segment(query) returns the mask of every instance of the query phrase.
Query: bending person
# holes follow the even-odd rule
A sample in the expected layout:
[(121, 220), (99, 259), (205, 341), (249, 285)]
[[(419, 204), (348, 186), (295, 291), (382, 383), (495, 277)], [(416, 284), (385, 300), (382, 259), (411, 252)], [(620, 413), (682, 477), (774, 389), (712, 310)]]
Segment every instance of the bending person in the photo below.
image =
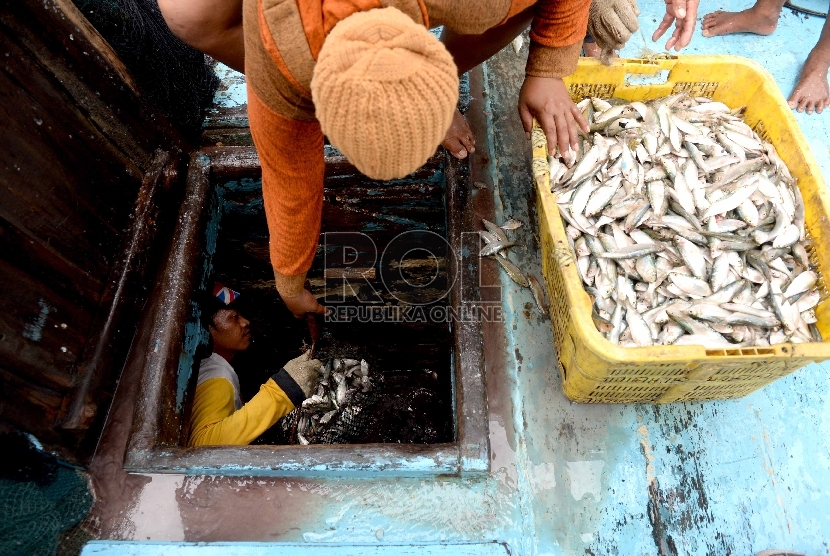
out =
[[(830, 103), (830, 89), (828, 85), (828, 67), (830, 67), (830, 25), (826, 19), (818, 41), (807, 57), (794, 90), (788, 99), (788, 105), (794, 109), (812, 114), (814, 110), (820, 114)], [(751, 8), (738, 12), (727, 12), (719, 10), (703, 17), (702, 33), (706, 38), (744, 32), (770, 36), (776, 29), (785, 0), (758, 0)]]
[(239, 379), (230, 363), (239, 352), (247, 350), (250, 345), (250, 323), (237, 310), (214, 299), (204, 304), (203, 314), (206, 318), (213, 348), (211, 355), (201, 361), (191, 416), (188, 446), (217, 445), (247, 445), (299, 405), (312, 393), (321, 361), (310, 359), (308, 352), (290, 361), (261, 386), (259, 392), (243, 405), (239, 391)]
[[(160, 10), (172, 32), (185, 42), (240, 72), (245, 71), (242, 14), (242, 0), (157, 0)], [(686, 46), (691, 38), (699, 0), (667, 0), (666, 15), (652, 38), (657, 41), (674, 22), (677, 26), (666, 46), (678, 50)], [(475, 139), (463, 116), (456, 110), (453, 114), (452, 122), (441, 143), (454, 157), (463, 158), (475, 152)], [(452, 3), (445, 0), (422, 0), (417, 3), (424, 11), (442, 14), (467, 10), (471, 18), (474, 13), (481, 19), (479, 11), (487, 9), (487, 4), (478, 5), (473, 1)], [(515, 32), (503, 24), (490, 29), (489, 39), (496, 39), (475, 57), (483, 61), (506, 44), (503, 38)], [(591, 17), (594, 27), (607, 26), (609, 22), (598, 19), (611, 14), (609, 10), (624, 9), (606, 0), (604, 9), (591, 9)], [(612, 28), (605, 42), (619, 44), (618, 50), (636, 28)], [(553, 4), (552, 2), (528, 0), (513, 0), (508, 13), (516, 14), (533, 5)], [(311, 2), (300, 0), (305, 15), (323, 16), (322, 1)], [(456, 30), (450, 22), (445, 28), (444, 43), (461, 34), (467, 34), (461, 25)], [(533, 13), (528, 12), (525, 17), (511, 20), (512, 27), (519, 25), (521, 33), (530, 23)], [(377, 0), (362, 3), (369, 7), (394, 6), (398, 3)], [(328, 3), (326, 15), (339, 13), (343, 8)], [(304, 17), (303, 26), (309, 24), (310, 19)], [(477, 46), (482, 46), (481, 40), (477, 40)], [(595, 50), (599, 56), (601, 46)], [(463, 64), (457, 61), (460, 71)], [(507, 2), (499, 2), (500, 7)]]
[[(529, 136), (532, 120), (537, 118), (552, 150), (576, 149), (578, 130), (589, 131), (583, 116), (572, 101), (562, 78), (574, 71), (588, 23), (589, 0), (326, 0), (243, 0), (243, 15), (249, 122), (263, 170), (263, 195), (270, 236), (271, 259), (278, 291), (291, 312), (300, 319), (307, 312), (325, 313), (324, 309), (302, 284), (315, 256), (320, 229), (324, 172), (323, 133), (367, 177), (384, 180), (403, 177), (420, 167), (442, 142), (455, 156), (462, 158), (475, 151), (474, 138), (457, 110), (458, 76), (492, 56), (530, 25), (530, 51), (518, 106), (522, 124)], [(680, 45), (687, 25), (681, 22), (690, 16), (685, 0), (670, 0), (661, 28), (664, 32), (674, 20), (678, 27), (669, 43)], [(426, 29), (445, 26), (440, 44)], [(186, 40), (194, 38), (171, 22), (171, 28)], [(162, 0), (162, 11), (168, 19), (174, 10)], [(180, 6), (193, 6), (208, 0), (189, 0)], [(208, 27), (222, 30), (222, 24)]]
[[(263, 194), (270, 235), (271, 258), (278, 291), (289, 309), (299, 318), (305, 313), (326, 311), (303, 285), (317, 250), (321, 217), (324, 171), (323, 134), (364, 174), (379, 181), (400, 178), (416, 170), (433, 154), (456, 118), (459, 76), (491, 57), (530, 25), (530, 48), (518, 101), (520, 119), (529, 137), (534, 117), (546, 135), (550, 151), (576, 150), (578, 130), (589, 131), (584, 118), (573, 102), (562, 78), (575, 71), (588, 23), (589, 0), (367, 0), (363, 2), (306, 0), (243, 0), (249, 123), (263, 170)], [(662, 30), (681, 17), (680, 7), (661, 23)], [(679, 23), (670, 43), (680, 42), (686, 27)], [(683, 6), (682, 17), (690, 17), (685, 0), (675, 0), (666, 6)], [(443, 25), (444, 31), (440, 43), (427, 29)]]

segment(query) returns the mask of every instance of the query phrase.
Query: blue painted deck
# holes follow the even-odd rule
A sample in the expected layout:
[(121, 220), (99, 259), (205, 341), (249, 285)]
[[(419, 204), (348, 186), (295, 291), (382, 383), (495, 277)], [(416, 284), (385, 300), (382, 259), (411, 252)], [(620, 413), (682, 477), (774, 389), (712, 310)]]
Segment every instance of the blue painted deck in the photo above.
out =
[[(260, 552), (238, 544), (236, 554), (319, 554), (323, 542), (332, 554), (352, 554), (339, 544), (393, 545), (371, 553), (436, 553), (422, 543), (500, 543), (444, 545), (438, 553), (509, 553), (523, 555), (622, 554), (745, 555), (771, 548), (785, 548), (813, 555), (830, 554), (830, 366), (814, 364), (746, 398), (732, 401), (654, 406), (577, 405), (563, 398), (553, 350), (550, 323), (522, 310), (533, 301), (528, 290), (518, 291), (505, 279), (504, 309), (508, 318), (498, 347), (505, 361), (487, 361), (491, 455), (490, 478), (380, 479), (281, 479), (165, 476), (148, 476), (136, 501), (109, 530), (112, 539), (168, 541), (265, 541), (278, 544), (260, 545)], [(489, 141), (495, 153), (492, 190), (476, 190), (475, 195), (494, 195), (499, 218), (532, 219), (534, 198), (529, 169), (529, 150), (521, 146), (515, 103), (525, 60), (508, 47), (486, 66), (492, 132), (478, 141)], [(740, 36), (706, 39), (697, 31), (688, 53), (745, 55), (767, 66), (787, 97), (796, 82), (801, 63), (818, 38), (824, 20), (796, 15), (785, 9), (777, 32), (772, 37)], [(830, 113), (818, 115), (795, 114), (826, 180), (830, 181)], [(633, 38), (622, 54), (634, 58), (646, 49), (661, 52), (663, 47), (646, 39), (663, 15), (663, 1), (641, 2), (643, 34)], [(703, 0), (699, 16), (717, 9), (744, 9), (752, 0)], [(541, 276), (538, 250), (528, 248), (517, 257), (525, 268)], [(83, 555), (114, 554), (125, 545), (88, 544)], [(151, 543), (125, 553), (146, 555), (167, 553)], [(519, 244), (534, 245), (533, 229), (522, 228)], [(239, 102), (245, 88), (223, 92), (226, 102)], [(814, 9), (827, 8), (806, 0)]]

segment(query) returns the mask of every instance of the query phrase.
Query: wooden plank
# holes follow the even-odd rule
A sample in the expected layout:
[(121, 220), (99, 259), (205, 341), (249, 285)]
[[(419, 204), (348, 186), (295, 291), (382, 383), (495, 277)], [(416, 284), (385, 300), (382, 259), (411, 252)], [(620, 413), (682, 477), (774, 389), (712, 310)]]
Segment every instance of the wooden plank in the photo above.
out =
[(327, 556), (334, 554), (341, 556), (509, 556), (513, 553), (504, 542), (424, 543), (371, 545), (358, 542), (345, 544), (331, 542), (319, 543), (251, 542), (221, 542), (195, 543), (160, 541), (149, 543), (141, 541), (92, 541), (84, 546), (81, 556), (121, 556), (126, 553), (135, 556), (166, 556), (173, 553), (179, 556), (226, 556), (230, 554), (237, 556), (281, 556), (288, 554), (295, 556)]
[(102, 278), (91, 275), (88, 270), (75, 265), (55, 250), (54, 246), (50, 245), (31, 233), (14, 225), (4, 218), (0, 217), (0, 259), (20, 270), (61, 296), (87, 311), (94, 311), (98, 304), (103, 282)]
[[(338, 176), (355, 176), (360, 174), (354, 165), (350, 163), (346, 157), (338, 153), (336, 154), (326, 154), (326, 178)], [(408, 181), (414, 181), (424, 179), (429, 177), (433, 174), (436, 167), (441, 165), (444, 159), (444, 151), (440, 147), (420, 168), (402, 179)], [(392, 182), (383, 182), (386, 183), (396, 183), (403, 180), (393, 180)], [(327, 186), (331, 185), (327, 180)], [(367, 177), (362, 179), (368, 181)]]
[(376, 268), (357, 268), (348, 267), (344, 268), (326, 268), (324, 272), (324, 277), (327, 279), (364, 279), (375, 280), (377, 276)]
[(201, 144), (205, 146), (215, 146), (219, 147), (228, 146), (253, 146), (253, 140), (249, 129), (243, 128), (230, 127), (228, 128), (207, 129), (202, 135), (201, 140)]
[[(75, 184), (82, 201), (92, 206), (106, 220), (112, 222), (115, 217), (122, 217), (132, 204), (140, 181), (131, 177), (141, 172), (89, 119), (88, 115), (80, 109), (53, 75), (46, 73), (13, 38), (0, 31), (0, 50), (8, 54), (3, 68), (4, 78), (0, 93), (0, 103), (14, 108), (10, 112), (22, 129), (28, 131), (25, 138), (30, 141), (40, 141), (54, 154), (56, 163), (73, 170)], [(125, 181), (125, 167), (128, 175)], [(116, 228), (123, 225), (118, 222)]]
[[(131, 114), (136, 108), (129, 105), (130, 100), (136, 103), (137, 97), (124, 82), (118, 72), (112, 69), (87, 40), (83, 40), (79, 30), (48, 0), (39, 6), (32, 5), (28, 0), (9, 4), (0, 14), (0, 23), (5, 27), (8, 35), (16, 37), (46, 71), (54, 75), (63, 85), (76, 105), (80, 106), (89, 113), (91, 121), (140, 169), (150, 159), (152, 126), (140, 127), (140, 121)], [(117, 114), (109, 105), (126, 108), (125, 113)]]
[(63, 393), (30, 382), (5, 369), (5, 360), (0, 359), (0, 421), (32, 434), (45, 446), (54, 447), (63, 458), (71, 460), (72, 456), (67, 450), (62, 449), (62, 440), (51, 427), (63, 401)]
[(52, 0), (54, 6), (60, 13), (79, 33), (79, 38), (84, 39), (93, 47), (99, 56), (104, 60), (106, 64), (134, 94), (139, 95), (138, 88), (129, 72), (116, 53), (70, 0)]
[[(29, 134), (10, 118), (5, 106), (0, 105), (0, 117), (5, 117), (7, 125), (0, 128), (0, 140), (4, 145), (0, 155), (0, 215), (15, 225), (28, 230), (53, 247), (74, 264), (89, 271), (93, 275), (102, 277), (106, 275), (109, 265), (107, 260), (117, 245), (118, 231), (100, 220), (95, 213), (87, 209), (77, 196), (70, 195), (68, 191), (62, 189), (72, 182), (72, 175), (68, 169), (55, 164), (55, 159), (42, 145), (25, 139)], [(25, 180), (19, 177), (25, 171)]]
[(125, 83), (123, 65), (119, 68), (111, 49), (101, 50), (105, 42), (71, 3), (65, 0), (22, 0), (8, 4), (0, 13), (0, 25), (5, 26), (9, 35), (17, 37), (20, 43), (48, 73), (54, 74), (76, 104), (88, 113), (90, 119), (102, 132), (140, 171), (134, 175), (138, 178), (149, 163), (154, 149), (159, 145), (189, 150), (192, 145), (161, 113), (149, 106)]
[(185, 198), (180, 207), (176, 229), (150, 298), (155, 300), (142, 319), (138, 337), (145, 338), (149, 335), (148, 345), (154, 346), (151, 352), (136, 350), (144, 359), (139, 398), (134, 411), (133, 429), (130, 441), (135, 450), (143, 450), (145, 446), (176, 443), (180, 435), (180, 417), (177, 406), (177, 371), (184, 333), (184, 324), (189, 313), (191, 294), (197, 286), (197, 272), (203, 252), (205, 230), (210, 192), (210, 160), (198, 152), (191, 155), (186, 182)]
[[(466, 471), (472, 473), (487, 473), (490, 469), (490, 430), (488, 420), (482, 416), (488, 414), (484, 342), (494, 343), (492, 329), (480, 320), (455, 322), (454, 333), (457, 413), (456, 417), (457, 437)], [(451, 294), (453, 307), (458, 309), (462, 306), (481, 306), (482, 296), (479, 286), (478, 264), (469, 259), (478, 260), (477, 254), (464, 243), (464, 236), (478, 228), (482, 206), (492, 201), (491, 195), (474, 195), (472, 183), (491, 179), (485, 166), (492, 158), (487, 141), (480, 141), (474, 160), (457, 161), (447, 154), (447, 194), (448, 234), (455, 257), (448, 257), (450, 274), (455, 278)], [(487, 119), (482, 66), (478, 66), (469, 72), (472, 97), (467, 118), (475, 137), (488, 136)], [(498, 363), (487, 360), (487, 367)]]
[[(61, 392), (49, 389), (29, 382), (21, 378), (4, 368), (0, 366), (0, 377), (4, 386), (1, 390), (0, 399), (11, 400), (19, 399), (28, 401), (30, 405), (54, 414), (62, 402), (63, 398)], [(50, 419), (39, 418), (32, 421), (36, 423), (51, 423)], [(12, 390), (19, 392), (24, 392), (29, 395), (13, 395)]]
[(0, 358), (8, 370), (17, 372), (32, 381), (57, 389), (67, 389), (71, 383), (71, 369), (83, 347), (91, 320), (91, 313), (79, 309), (72, 301), (68, 301), (0, 259), (0, 275), (8, 291), (0, 298), (0, 333), (3, 337), (0, 343)]
[(75, 430), (89, 428), (101, 406), (110, 404), (107, 391), (99, 392), (99, 387), (120, 370), (134, 333), (134, 324), (147, 296), (146, 280), (148, 272), (155, 274), (153, 265), (149, 259), (158, 228), (162, 208), (170, 204), (163, 194), (176, 178), (175, 166), (179, 163), (169, 153), (159, 150), (142, 185), (131, 219), (132, 225), (126, 236), (125, 246), (113, 266), (110, 279), (101, 301), (101, 310), (93, 323), (89, 339), (75, 370), (76, 379), (61, 421), (61, 428)]

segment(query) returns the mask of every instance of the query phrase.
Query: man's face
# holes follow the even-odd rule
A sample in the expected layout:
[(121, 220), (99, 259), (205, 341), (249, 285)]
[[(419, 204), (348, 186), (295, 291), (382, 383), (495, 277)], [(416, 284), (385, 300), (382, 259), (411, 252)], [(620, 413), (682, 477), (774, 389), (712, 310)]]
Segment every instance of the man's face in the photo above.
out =
[(213, 323), (209, 328), (215, 348), (223, 350), (238, 351), (245, 351), (250, 345), (251, 340), (249, 327), (250, 322), (233, 309), (224, 309), (217, 312), (213, 318)]

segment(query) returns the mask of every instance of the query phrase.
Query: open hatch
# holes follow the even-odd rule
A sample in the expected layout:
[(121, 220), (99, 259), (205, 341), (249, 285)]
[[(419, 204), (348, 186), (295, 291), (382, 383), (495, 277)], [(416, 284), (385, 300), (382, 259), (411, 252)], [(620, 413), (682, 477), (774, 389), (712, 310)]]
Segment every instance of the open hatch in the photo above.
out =
[[(474, 308), (480, 306), (477, 246), (466, 165), (439, 152), (415, 173), (403, 179), (381, 183), (367, 179), (333, 149), (327, 150), (322, 233), (314, 268), (308, 274), (311, 291), (335, 311), (326, 324), (315, 356), (324, 360), (332, 356), (366, 358), (374, 373), (382, 374), (382, 391), (371, 409), (373, 417), (348, 444), (294, 444), (296, 436), (279, 432), (280, 422), (251, 445), (186, 448), (188, 403), (195, 385), (196, 351), (206, 339), (194, 295), (218, 280), (240, 293), (240, 310), (252, 323), (253, 347), (234, 359), (244, 399), (248, 399), (268, 376), (297, 354), (308, 339), (305, 322), (292, 318), (275, 291), (268, 249), (268, 233), (262, 204), (260, 167), (254, 147), (208, 147), (191, 155), (183, 203), (174, 237), (137, 333), (131, 357), (144, 370), (124, 467), (129, 471), (235, 475), (395, 474), (404, 476), (487, 472), (489, 457), (480, 323)], [(415, 420), (400, 414), (414, 411)]]

